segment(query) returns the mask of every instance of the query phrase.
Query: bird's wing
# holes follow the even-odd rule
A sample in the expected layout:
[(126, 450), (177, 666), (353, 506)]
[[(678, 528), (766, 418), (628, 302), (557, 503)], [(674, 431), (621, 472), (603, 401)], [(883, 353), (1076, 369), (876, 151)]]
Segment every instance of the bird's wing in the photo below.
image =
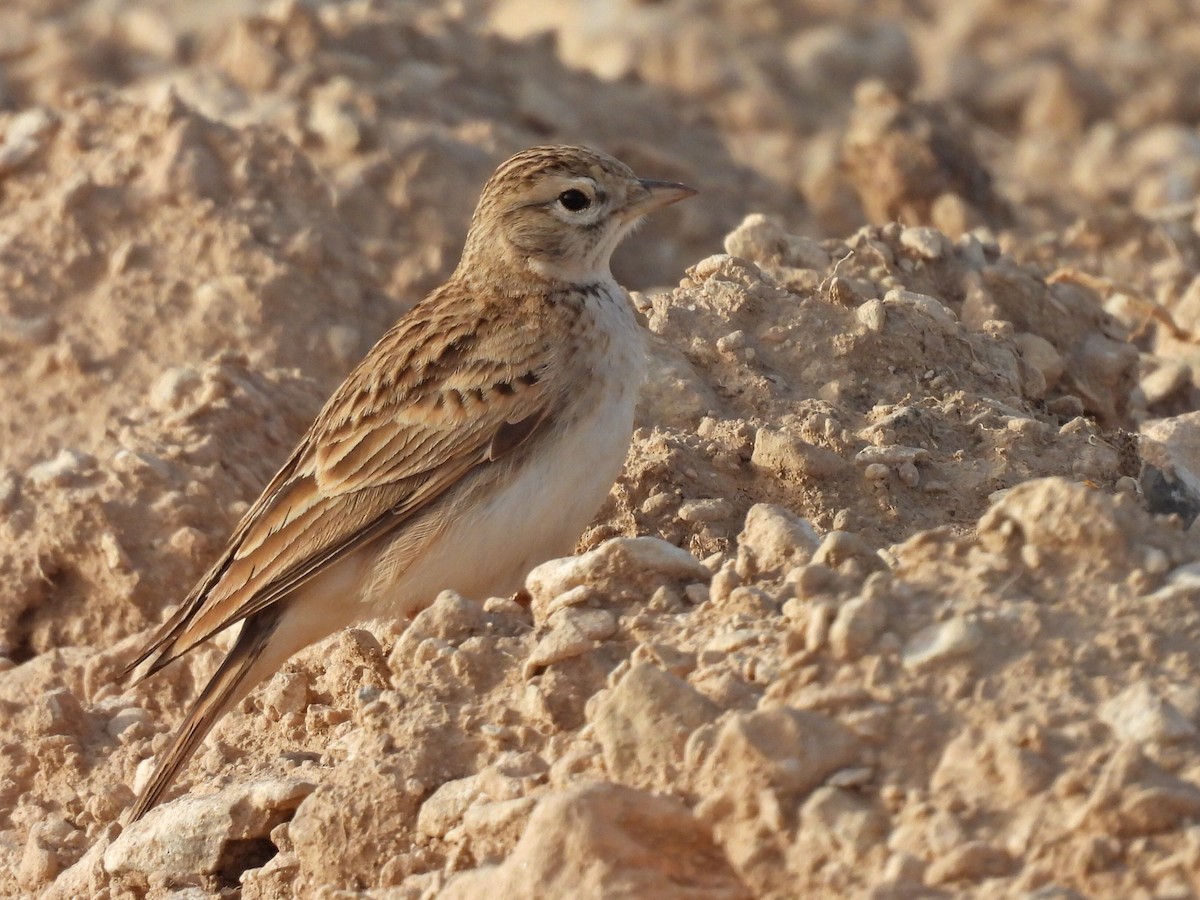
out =
[(352, 551), (400, 528), (424, 511), (473, 470), (493, 462), (548, 427), (561, 396), (556, 377), (562, 349), (545, 340), (543, 330), (503, 327), (513, 310), (471, 308), (467, 303), (435, 302), (431, 296), (388, 332), (329, 400), (306, 436), (238, 525), (225, 552), (128, 669), (155, 655), (148, 675), (217, 632), (272, 604)]

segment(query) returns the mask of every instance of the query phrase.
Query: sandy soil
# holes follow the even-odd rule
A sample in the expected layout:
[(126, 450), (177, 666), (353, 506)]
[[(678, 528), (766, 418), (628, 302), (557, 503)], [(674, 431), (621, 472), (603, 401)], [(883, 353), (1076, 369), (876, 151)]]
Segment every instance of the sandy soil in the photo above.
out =
[[(13, 0), (0, 9), (0, 830), (0, 896), (385, 898), (1200, 897), (1200, 466), (1200, 19), (1175, 2), (771, 4), (716, 0), (466, 0), (454, 4)], [(162, 808), (123, 833), (117, 822), (197, 687), (216, 668), (224, 638), (133, 689), (115, 674), (198, 575), (332, 388), (389, 323), (450, 271), (482, 180), (510, 151), (546, 141), (590, 142), (654, 176), (684, 180), (703, 193), (654, 220), (620, 251), (614, 266), (645, 322), (652, 363), (625, 472), (574, 556), (531, 573), (528, 602), (444, 596), (407, 626), (382, 623), (341, 634), (298, 656), (216, 728)]]

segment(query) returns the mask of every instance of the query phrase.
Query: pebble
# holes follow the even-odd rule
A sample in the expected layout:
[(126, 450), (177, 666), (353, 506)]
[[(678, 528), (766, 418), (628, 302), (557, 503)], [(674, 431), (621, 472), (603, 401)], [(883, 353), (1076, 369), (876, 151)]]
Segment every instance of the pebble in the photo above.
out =
[(1003, 849), (982, 841), (971, 841), (954, 848), (946, 855), (932, 861), (925, 875), (929, 884), (941, 884), (959, 881), (979, 881), (985, 879), (1002, 877), (1010, 873), (1014, 864), (1012, 857)]
[(1151, 683), (1143, 679), (1135, 682), (1100, 705), (1099, 719), (1109, 726), (1119, 740), (1140, 744), (1167, 744), (1195, 737), (1198, 729), (1174, 705), (1156, 692)]
[(900, 234), (900, 242), (902, 246), (925, 259), (932, 260), (941, 258), (950, 252), (951, 246), (946, 236), (936, 229), (928, 227), (906, 227)]
[(905, 306), (922, 312), (939, 324), (944, 330), (953, 331), (957, 328), (957, 320), (953, 312), (938, 299), (927, 295), (905, 290), (893, 289), (884, 294), (883, 303), (887, 305)]
[(523, 670), (526, 678), (532, 677), (547, 666), (582, 655), (594, 649), (598, 641), (603, 641), (615, 634), (617, 627), (616, 618), (608, 610), (571, 607), (557, 612), (551, 620), (552, 630), (541, 638), (526, 660)]
[(216, 793), (207, 795), (187, 795), (150, 811), (143, 819), (128, 825), (103, 853), (103, 866), (110, 875), (123, 875), (132, 873), (166, 879), (186, 879), (217, 872), (224, 859), (229, 842), (265, 839), (278, 822), (286, 819), (316, 787), (311, 783), (294, 779), (273, 779), (244, 783), (236, 783)]
[(543, 610), (559, 595), (579, 586), (589, 586), (598, 594), (614, 595), (622, 589), (631, 596), (648, 594), (664, 581), (694, 582), (707, 583), (711, 577), (709, 570), (687, 551), (659, 539), (651, 537), (620, 537), (611, 539), (582, 555), (547, 561), (536, 567), (526, 577), (525, 586), (531, 597), (535, 621), (545, 621)]
[(879, 482), (886, 481), (890, 475), (891, 471), (888, 466), (878, 463), (873, 463), (866, 466), (863, 470), (863, 476), (865, 480), (873, 482)]
[(886, 324), (886, 307), (879, 299), (871, 299), (858, 306), (855, 311), (856, 320), (868, 331), (874, 333), (882, 332)]
[(851, 532), (836, 530), (827, 533), (812, 558), (812, 563), (835, 569), (853, 559), (862, 564), (869, 572), (887, 568), (880, 556), (859, 536)]
[(473, 804), (483, 791), (482, 783), (483, 775), (482, 773), (445, 782), (432, 793), (422, 804), (417, 817), (417, 830), (426, 837), (442, 838), (454, 827), (460, 823), (468, 808)]
[(26, 480), (32, 484), (43, 486), (48, 485), (63, 486), (69, 484), (77, 478), (94, 469), (96, 462), (95, 458), (89, 454), (74, 450), (64, 448), (53, 458), (31, 466), (25, 473)]
[(723, 498), (710, 498), (685, 501), (680, 506), (677, 514), (682, 521), (690, 523), (711, 523), (720, 522), (732, 516), (734, 512), (733, 503)]
[[(701, 896), (746, 900), (750, 895), (723, 853), (714, 842), (710, 831), (680, 800), (617, 784), (589, 781), (546, 795), (538, 801), (517, 844), (499, 864), (458, 873), (439, 891), (434, 891), (441, 900), (477, 900), (489, 897), (579, 897), (581, 878), (586, 878), (596, 896), (633, 896), (669, 900), (685, 900)], [(589, 861), (603, 861), (580, 873)]]
[(611, 775), (627, 783), (656, 783), (674, 781), (678, 774), (676, 770), (688, 738), (696, 729), (715, 720), (721, 709), (685, 681), (648, 662), (642, 662), (634, 665), (591, 709), (590, 719), (604, 755), (605, 767)]
[(752, 464), (758, 467), (783, 473), (798, 478), (828, 478), (836, 475), (846, 468), (846, 462), (839, 454), (827, 448), (810, 443), (779, 429), (764, 427), (756, 431), (751, 460)]
[(741, 330), (737, 330), (719, 338), (716, 343), (718, 350), (724, 353), (732, 353), (746, 346), (747, 339), (745, 332)]
[(874, 597), (859, 597), (847, 601), (838, 608), (836, 617), (830, 627), (828, 636), (830, 647), (835, 656), (842, 659), (852, 659), (863, 655), (886, 627), (888, 615), (887, 608), (883, 601)]
[(962, 617), (955, 617), (945, 621), (933, 624), (916, 633), (904, 645), (901, 656), (904, 666), (914, 669), (919, 669), (939, 663), (960, 658), (969, 654), (983, 642), (983, 632), (979, 625)]
[(184, 408), (188, 400), (200, 386), (202, 380), (198, 371), (190, 366), (172, 367), (164, 372), (156, 380), (150, 391), (150, 401), (152, 406), (162, 411), (177, 412)]
[(922, 448), (897, 445), (886, 446), (869, 446), (858, 452), (855, 456), (855, 462), (862, 464), (880, 464), (891, 467), (928, 461), (930, 452)]
[(58, 121), (57, 117), (47, 109), (36, 107), (12, 116), (8, 121), (3, 140), (0, 144), (0, 176), (5, 176), (17, 170), (30, 160), (43, 146), (46, 135)]
[(820, 544), (820, 539), (812, 524), (784, 507), (772, 504), (760, 503), (751, 507), (747, 514), (743, 528), (738, 537), (737, 573), (743, 580), (761, 575), (779, 575), (795, 567), (809, 562)]

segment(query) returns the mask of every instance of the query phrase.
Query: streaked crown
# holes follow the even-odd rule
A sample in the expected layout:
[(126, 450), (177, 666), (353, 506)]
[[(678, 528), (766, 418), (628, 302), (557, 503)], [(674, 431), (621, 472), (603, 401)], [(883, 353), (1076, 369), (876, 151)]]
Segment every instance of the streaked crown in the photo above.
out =
[(696, 193), (682, 184), (639, 179), (627, 165), (605, 154), (576, 146), (544, 146), (522, 151), (500, 165), (485, 186), (475, 212), (458, 272), (458, 277), (494, 279), (522, 275), (564, 283), (590, 283), (608, 275), (610, 255), (626, 234), (648, 213)]

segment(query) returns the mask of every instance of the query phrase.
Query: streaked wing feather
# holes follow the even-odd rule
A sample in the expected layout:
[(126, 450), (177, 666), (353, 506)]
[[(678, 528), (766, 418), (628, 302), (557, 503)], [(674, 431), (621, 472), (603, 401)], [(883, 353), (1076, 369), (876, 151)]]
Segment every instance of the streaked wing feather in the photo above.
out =
[[(548, 376), (554, 369), (553, 349), (544, 341), (503, 331), (496, 317), (469, 320), (436, 307), (428, 315), (406, 317), (384, 337), (331, 398), (291, 457), (239, 524), (225, 553), (132, 665), (156, 654), (152, 672), (214, 634), (277, 601), (339, 559), (411, 521), (477, 467), (499, 458), (498, 449), (511, 450), (550, 423), (558, 396)], [(471, 366), (461, 362), (470, 348)]]

